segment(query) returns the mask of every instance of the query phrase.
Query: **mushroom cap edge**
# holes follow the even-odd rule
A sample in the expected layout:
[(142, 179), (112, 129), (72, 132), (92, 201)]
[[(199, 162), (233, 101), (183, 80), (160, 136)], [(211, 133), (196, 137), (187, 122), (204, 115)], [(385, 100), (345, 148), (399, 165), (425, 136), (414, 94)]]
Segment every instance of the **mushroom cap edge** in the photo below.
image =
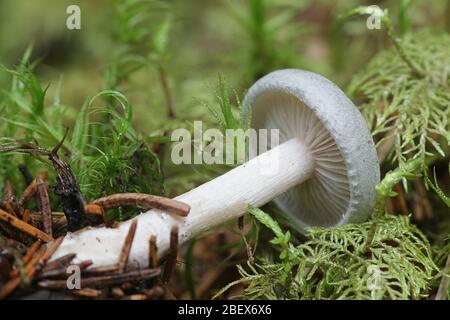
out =
[[(296, 97), (314, 112), (334, 139), (346, 164), (350, 198), (347, 210), (337, 225), (349, 223), (359, 223), (365, 221), (370, 215), (375, 204), (375, 186), (380, 180), (380, 173), (376, 150), (371, 134), (364, 118), (358, 109), (339, 87), (324, 77), (312, 72), (295, 69), (282, 69), (270, 73), (255, 82), (249, 90), (243, 101), (244, 113), (251, 106), (253, 101), (261, 94), (269, 90), (281, 91)], [(297, 220), (300, 230), (311, 226)], [(277, 197), (274, 201), (283, 209), (285, 204)], [(256, 108), (252, 109), (252, 113), (257, 112)]]

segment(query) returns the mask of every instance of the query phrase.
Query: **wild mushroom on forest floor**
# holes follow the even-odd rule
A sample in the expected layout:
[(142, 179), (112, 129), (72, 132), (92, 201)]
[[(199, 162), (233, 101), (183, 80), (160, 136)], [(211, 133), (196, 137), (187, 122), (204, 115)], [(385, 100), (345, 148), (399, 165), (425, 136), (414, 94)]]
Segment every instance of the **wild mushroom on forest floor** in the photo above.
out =
[[(333, 226), (353, 222), (361, 222), (368, 218), (375, 203), (375, 186), (379, 181), (379, 166), (373, 141), (364, 119), (358, 110), (340, 89), (328, 80), (314, 73), (299, 70), (287, 69), (273, 72), (256, 82), (250, 89), (244, 101), (244, 106), (252, 109), (252, 128), (280, 129), (280, 144), (263, 153), (238, 167), (176, 198), (190, 206), (191, 210), (187, 217), (173, 216), (159, 210), (153, 209), (134, 218), (139, 221), (129, 259), (129, 264), (148, 266), (149, 237), (156, 236), (159, 257), (164, 255), (169, 247), (172, 226), (178, 226), (180, 244), (246, 212), (248, 205), (261, 206), (273, 199), (291, 218), (294, 224), (301, 229), (310, 226)], [(117, 261), (122, 245), (132, 221), (125, 221), (116, 228), (91, 228), (68, 234), (52, 259), (76, 252), (76, 261), (92, 259), (94, 267), (112, 265)], [(277, 173), (264, 173), (264, 166), (277, 160)]]

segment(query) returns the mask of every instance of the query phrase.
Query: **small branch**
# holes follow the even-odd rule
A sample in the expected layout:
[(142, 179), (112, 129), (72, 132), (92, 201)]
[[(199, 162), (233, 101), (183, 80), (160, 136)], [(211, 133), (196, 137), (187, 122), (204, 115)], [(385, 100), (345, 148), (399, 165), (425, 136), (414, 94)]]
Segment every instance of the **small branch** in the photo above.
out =
[(47, 171), (43, 173), (39, 174), (38, 178), (34, 179), (33, 180), (27, 187), (20, 198), (18, 203), (19, 207), (23, 208), (24, 204), (36, 194), (37, 190), (37, 179), (39, 178), (44, 181), (46, 180), (48, 176), (48, 175)]
[[(159, 275), (160, 271), (157, 269), (145, 269), (141, 270), (137, 270), (119, 274), (114, 274), (101, 276), (87, 277), (81, 277), (81, 287), (93, 287), (113, 285), (121, 284), (121, 283), (138, 279), (143, 280), (153, 278)], [(38, 283), (39, 287), (54, 289), (63, 289), (67, 288), (67, 284), (66, 280), (45, 280)]]
[(42, 213), (43, 223), (43, 231), (47, 233), (48, 235), (53, 236), (52, 223), (52, 211), (49, 196), (47, 190), (47, 188), (44, 182), (41, 178), (42, 177), (38, 177), (36, 181), (37, 189), (37, 193), (39, 196), (39, 200)]
[(152, 268), (157, 268), (158, 264), (157, 252), (156, 237), (157, 236), (152, 235), (149, 240), (149, 267)]
[[(43, 215), (38, 212), (31, 212), (25, 208), (22, 219), (23, 221), (35, 226), (43, 222)], [(62, 227), (67, 225), (67, 219), (63, 212), (52, 211), (52, 221), (53, 229), (56, 230)], [(91, 204), (85, 206), (86, 214), (94, 216), (99, 217), (105, 222), (105, 214), (99, 214), (99, 209), (103, 211), (100, 206)]]
[(171, 231), (170, 238), (170, 247), (166, 262), (162, 279), (163, 282), (166, 283), (169, 281), (175, 268), (177, 258), (178, 254), (178, 249), (179, 245), (178, 240), (178, 230), (179, 232), (178, 226), (174, 226)]
[(55, 240), (51, 236), (44, 232), (21, 220), (13, 216), (7, 212), (3, 210), (0, 209), (0, 220), (4, 221), (18, 230), (34, 238), (39, 239), (45, 242), (49, 242), (53, 240)]
[(190, 206), (186, 204), (179, 201), (163, 197), (153, 195), (138, 193), (121, 193), (100, 198), (92, 202), (92, 203), (100, 206), (105, 209), (121, 206), (136, 206), (147, 210), (152, 209), (156, 209), (163, 210), (169, 213), (185, 217), (187, 216), (190, 210)]
[(67, 267), (74, 258), (75, 258), (76, 254), (67, 254), (45, 265), (45, 266), (42, 271), (44, 273), (48, 271), (49, 271), (62, 268)]
[[(66, 263), (65, 265), (61, 264), (62, 265), (58, 267), (50, 270), (44, 271), (38, 276), (38, 279), (57, 278), (63, 278), (67, 276), (67, 268), (70, 262), (63, 261)], [(83, 271), (93, 264), (92, 260), (86, 260), (75, 265), (79, 267), (80, 271)]]
[(93, 267), (86, 271), (86, 273), (91, 275), (98, 274), (110, 273), (114, 273), (118, 271), (118, 265), (116, 264), (114, 265), (99, 267)]
[(131, 224), (123, 246), (119, 257), (118, 264), (118, 272), (120, 273), (124, 272), (128, 260), (132, 245), (136, 230), (137, 226), (137, 220), (133, 220)]
[(47, 244), (47, 249), (44, 256), (43, 261), (44, 262), (51, 258), (51, 257), (56, 250), (58, 249), (62, 242), (63, 242), (64, 238), (63, 236), (60, 237), (51, 241), (51, 242)]
[[(31, 184), (32, 183), (34, 179), (28, 168), (25, 164), (21, 164), (18, 168), (22, 175), (27, 186)], [(39, 202), (39, 198), (35, 196), (35, 200), (38, 211), (41, 211), (40, 203)]]

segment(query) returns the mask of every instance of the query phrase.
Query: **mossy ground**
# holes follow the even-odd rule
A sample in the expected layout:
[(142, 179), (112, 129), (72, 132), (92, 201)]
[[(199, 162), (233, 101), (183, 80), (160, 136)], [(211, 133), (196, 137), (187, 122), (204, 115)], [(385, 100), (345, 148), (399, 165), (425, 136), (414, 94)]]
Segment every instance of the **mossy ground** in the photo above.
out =
[[(82, 12), (82, 30), (73, 32), (65, 29), (65, 1), (43, 0), (30, 2), (4, 1), (0, 4), (1, 23), (0, 72), (0, 142), (4, 148), (16, 139), (33, 141), (49, 149), (61, 141), (66, 129), (70, 128), (63, 150), (79, 181), (86, 199), (116, 192), (135, 191), (172, 196), (179, 194), (229, 169), (223, 166), (176, 166), (171, 163), (167, 133), (176, 128), (192, 128), (193, 120), (204, 120), (209, 127), (234, 128), (249, 123), (241, 116), (239, 102), (248, 87), (260, 76), (278, 68), (303, 68), (322, 74), (342, 87), (361, 109), (373, 133), (380, 155), (383, 180), (379, 186), (377, 207), (369, 222), (330, 229), (312, 229), (305, 238), (290, 228), (283, 214), (271, 204), (263, 209), (277, 220), (254, 208), (239, 228), (232, 222), (215, 234), (192, 242), (185, 248), (172, 285), (176, 295), (187, 298), (210, 298), (222, 288), (227, 288), (220, 297), (325, 299), (433, 299), (445, 271), (445, 262), (449, 253), (450, 220), (448, 195), (450, 191), (448, 158), (450, 133), (449, 80), (449, 2), (386, 1), (381, 30), (367, 30), (365, 17), (341, 18), (349, 14), (365, 14), (368, 10), (358, 7), (359, 1), (233, 1), (79, 1)], [(50, 164), (24, 155), (0, 153), (0, 190), (8, 179), (21, 191), (25, 186), (17, 165), (26, 164), (33, 173), (48, 169), (51, 181), (55, 177)], [(110, 216), (123, 221), (138, 211), (117, 210)], [(21, 37), (11, 36), (21, 22)], [(270, 243), (274, 231), (276, 239)]]

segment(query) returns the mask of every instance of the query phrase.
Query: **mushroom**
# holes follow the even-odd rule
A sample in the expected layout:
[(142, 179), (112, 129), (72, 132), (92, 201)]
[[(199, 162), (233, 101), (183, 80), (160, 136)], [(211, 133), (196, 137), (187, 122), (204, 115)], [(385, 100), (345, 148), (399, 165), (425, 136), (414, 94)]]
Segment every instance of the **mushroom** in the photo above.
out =
[[(250, 89), (244, 100), (245, 112), (252, 111), (252, 128), (279, 129), (279, 146), (269, 145), (269, 150), (224, 174), (174, 199), (189, 204), (191, 211), (187, 217), (179, 217), (154, 209), (137, 216), (138, 224), (128, 263), (143, 266), (148, 263), (149, 236), (156, 236), (159, 256), (165, 255), (169, 247), (171, 228), (176, 225), (179, 229), (179, 244), (183, 243), (231, 219), (241, 217), (250, 205), (259, 207), (274, 199), (277, 205), (287, 213), (300, 231), (310, 226), (337, 226), (342, 224), (362, 222), (369, 217), (375, 202), (375, 186), (379, 181), (379, 167), (374, 143), (364, 119), (356, 107), (338, 87), (322, 76), (302, 70), (287, 69), (272, 72), (256, 82)], [(53, 257), (55, 259), (69, 253), (76, 253), (78, 261), (90, 259), (95, 267), (113, 265), (117, 260), (132, 220), (121, 223), (117, 228), (91, 228), (68, 234)], [(264, 173), (265, 165), (275, 162), (277, 166), (274, 174)], [(251, 145), (254, 151), (257, 146)]]

